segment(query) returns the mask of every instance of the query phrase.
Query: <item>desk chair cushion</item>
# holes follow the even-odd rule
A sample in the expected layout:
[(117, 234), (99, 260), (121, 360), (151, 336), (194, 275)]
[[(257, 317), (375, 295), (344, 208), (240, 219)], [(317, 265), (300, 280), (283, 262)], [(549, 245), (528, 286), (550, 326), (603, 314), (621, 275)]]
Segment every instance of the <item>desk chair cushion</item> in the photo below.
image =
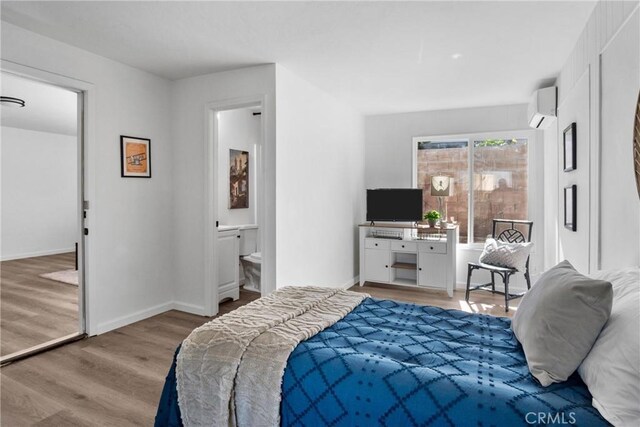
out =
[(613, 293), (611, 282), (592, 279), (577, 272), (568, 261), (564, 261), (542, 274), (537, 282), (524, 296), (512, 321), (512, 328), (517, 339), (522, 345), (530, 372), (545, 387), (553, 383), (566, 381), (578, 367), (589, 352), (610, 315), (612, 307)]
[(521, 272), (526, 271), (526, 264), (532, 248), (533, 242), (519, 243), (511, 243), (505, 242), (491, 238), (487, 238), (484, 248), (479, 260), (483, 264), (487, 264), (500, 267), (514, 268)]

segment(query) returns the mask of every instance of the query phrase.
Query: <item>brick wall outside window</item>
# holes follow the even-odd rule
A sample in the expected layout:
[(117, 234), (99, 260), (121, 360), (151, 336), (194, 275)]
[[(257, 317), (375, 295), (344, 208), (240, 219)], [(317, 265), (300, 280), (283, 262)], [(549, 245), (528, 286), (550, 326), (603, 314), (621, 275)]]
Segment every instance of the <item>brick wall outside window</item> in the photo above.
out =
[(418, 184), (423, 190), (423, 211), (438, 210), (438, 202), (436, 197), (430, 195), (431, 187), (430, 182), (431, 176), (443, 174), (454, 178), (453, 195), (445, 198), (448, 217), (454, 217), (460, 227), (460, 243), (477, 242), (484, 242), (485, 238), (491, 234), (492, 218), (527, 219), (528, 202), (528, 148), (526, 140), (520, 139), (516, 142), (494, 146), (483, 146), (482, 142), (474, 141), (473, 171), (474, 235), (473, 239), (468, 239), (469, 191), (469, 159), (467, 147), (428, 149), (419, 149), (417, 158)]

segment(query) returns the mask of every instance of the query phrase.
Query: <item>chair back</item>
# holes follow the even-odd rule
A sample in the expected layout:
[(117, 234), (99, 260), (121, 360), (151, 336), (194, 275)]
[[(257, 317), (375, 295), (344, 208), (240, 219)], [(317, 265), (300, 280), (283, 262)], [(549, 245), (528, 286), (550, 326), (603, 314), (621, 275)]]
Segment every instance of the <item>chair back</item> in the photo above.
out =
[(493, 219), (493, 227), (492, 236), (494, 239), (510, 243), (518, 243), (531, 242), (533, 221), (525, 220), (495, 219)]

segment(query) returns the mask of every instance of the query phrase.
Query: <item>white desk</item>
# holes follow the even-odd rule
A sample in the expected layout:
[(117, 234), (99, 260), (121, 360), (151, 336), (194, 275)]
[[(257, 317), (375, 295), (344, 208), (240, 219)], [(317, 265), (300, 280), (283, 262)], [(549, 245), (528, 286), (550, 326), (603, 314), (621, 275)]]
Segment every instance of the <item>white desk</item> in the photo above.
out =
[(368, 281), (395, 285), (446, 290), (451, 298), (456, 281), (456, 253), (459, 236), (457, 226), (444, 229), (434, 227), (380, 223), (372, 226), (368, 224), (360, 225), (360, 287)]

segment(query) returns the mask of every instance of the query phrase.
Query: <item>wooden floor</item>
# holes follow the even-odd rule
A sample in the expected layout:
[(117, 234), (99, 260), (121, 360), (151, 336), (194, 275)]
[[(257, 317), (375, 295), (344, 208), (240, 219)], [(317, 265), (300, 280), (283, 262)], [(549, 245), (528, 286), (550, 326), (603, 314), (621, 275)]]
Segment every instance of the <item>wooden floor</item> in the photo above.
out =
[(509, 312), (505, 312), (505, 305), (503, 296), (484, 291), (475, 291), (470, 293), (470, 300), (468, 304), (464, 299), (465, 294), (464, 290), (455, 290), (452, 298), (449, 298), (446, 292), (442, 291), (404, 287), (366, 282), (364, 287), (356, 286), (349, 289), (358, 292), (365, 292), (376, 298), (390, 299), (424, 305), (431, 305), (451, 309), (456, 309), (468, 312), (479, 313), (505, 317), (511, 317), (514, 315), (520, 300), (513, 300), (509, 302)]
[[(99, 336), (88, 338), (6, 366), (0, 370), (0, 425), (5, 426), (62, 426), (81, 425), (111, 426), (152, 425), (165, 377), (177, 345), (195, 328), (210, 319), (175, 311), (170, 311)], [(365, 292), (375, 297), (455, 308), (504, 315), (499, 296), (473, 294), (477, 302), (465, 307), (463, 292), (456, 292), (451, 300), (445, 293), (404, 288), (393, 288), (384, 285), (370, 284), (362, 288), (355, 286), (351, 290)], [(256, 299), (257, 294), (242, 290), (239, 301), (220, 304), (220, 315)]]
[(71, 285), (39, 277), (39, 274), (48, 273), (75, 268), (75, 253), (61, 254), (0, 262), (0, 352), (2, 356), (78, 332), (78, 287)]

